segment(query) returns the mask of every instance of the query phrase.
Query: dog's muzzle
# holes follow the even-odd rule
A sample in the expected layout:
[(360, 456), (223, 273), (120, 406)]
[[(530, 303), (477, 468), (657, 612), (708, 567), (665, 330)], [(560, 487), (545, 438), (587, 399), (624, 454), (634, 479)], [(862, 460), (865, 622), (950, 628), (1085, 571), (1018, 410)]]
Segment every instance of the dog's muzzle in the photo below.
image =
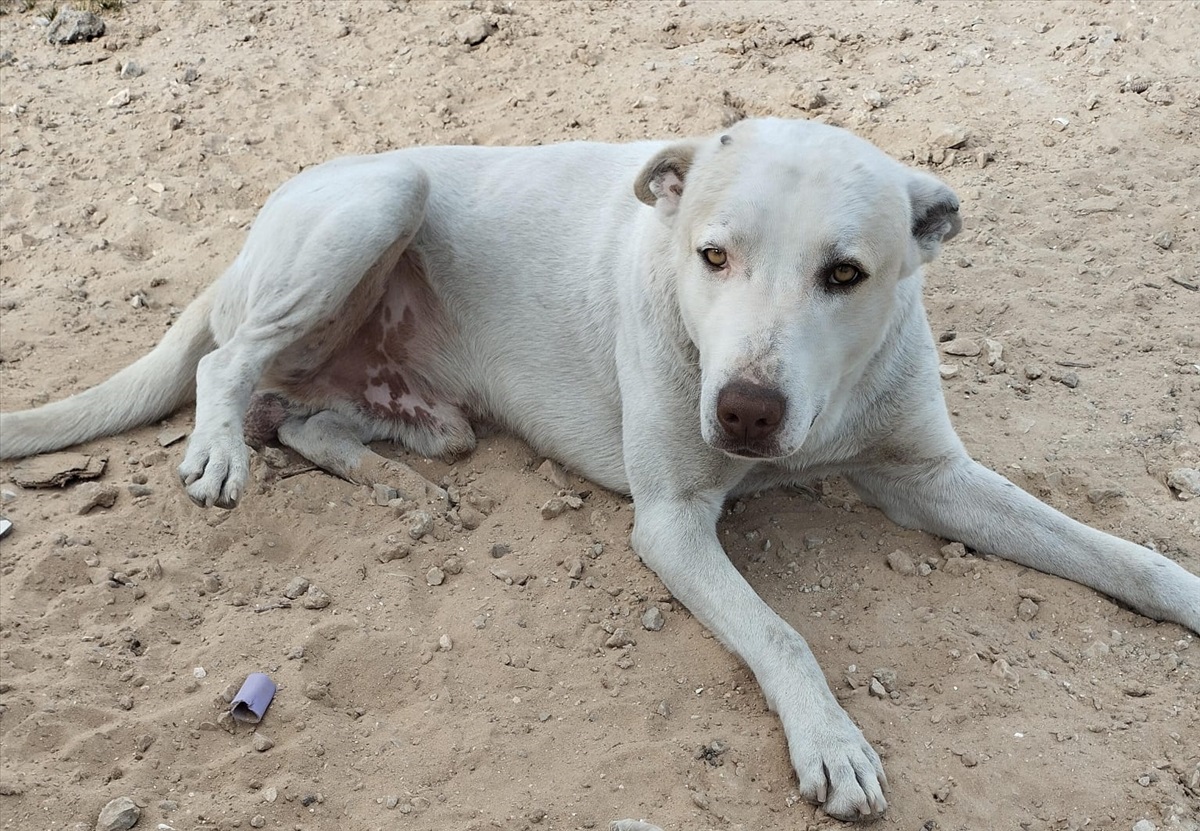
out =
[(777, 389), (743, 381), (735, 381), (721, 389), (717, 397), (716, 416), (721, 429), (718, 448), (733, 455), (749, 458), (771, 458), (779, 455), (777, 436), (784, 421), (787, 409), (787, 398)]

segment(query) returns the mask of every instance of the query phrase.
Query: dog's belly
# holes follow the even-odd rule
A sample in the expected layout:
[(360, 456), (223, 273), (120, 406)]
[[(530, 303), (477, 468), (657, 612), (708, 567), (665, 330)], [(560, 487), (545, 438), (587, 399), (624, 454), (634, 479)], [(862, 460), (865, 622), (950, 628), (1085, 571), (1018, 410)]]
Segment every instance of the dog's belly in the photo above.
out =
[(268, 374), (268, 386), (279, 387), (290, 401), (312, 408), (345, 409), (347, 405), (380, 424), (421, 428), (437, 432), (464, 420), (464, 402), (450, 395), (446, 385), (438, 377), (434, 367), (451, 363), (446, 353), (454, 339), (446, 328), (447, 320), (428, 287), (418, 258), (405, 254), (385, 282), (375, 307), (365, 314), (357, 330), (317, 367), (282, 361)]

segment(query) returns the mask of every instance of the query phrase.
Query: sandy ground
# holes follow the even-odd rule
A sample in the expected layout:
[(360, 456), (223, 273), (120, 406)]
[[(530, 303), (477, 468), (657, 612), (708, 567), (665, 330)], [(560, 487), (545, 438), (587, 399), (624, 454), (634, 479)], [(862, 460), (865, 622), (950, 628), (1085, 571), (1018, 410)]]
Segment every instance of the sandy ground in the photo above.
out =
[[(1200, 10), (1193, 2), (1023, 3), (474, 2), (127, 1), (94, 42), (51, 47), (33, 9), (0, 15), (0, 304), (0, 387), (6, 411), (45, 402), (92, 385), (151, 348), (183, 306), (235, 256), (258, 205), (292, 173), (330, 157), (419, 144), (620, 140), (708, 132), (736, 113), (816, 118), (850, 128), (953, 184), (963, 201), (967, 229), (929, 270), (928, 303), (935, 330), (1003, 345), (1003, 372), (977, 358), (949, 356), (945, 392), (961, 435), (977, 458), (1078, 519), (1156, 548), (1200, 572), (1200, 500), (1181, 501), (1165, 486), (1167, 471), (1200, 463), (1200, 228)], [(386, 559), (407, 526), (363, 488), (255, 459), (258, 488), (233, 513), (194, 508), (174, 480), (183, 442), (159, 446), (162, 429), (189, 429), (192, 413), (81, 448), (109, 460), (101, 482), (119, 489), (114, 506), (77, 515), (88, 486), (32, 491), (8, 482), (15, 465), (0, 465), (13, 532), (0, 546), (0, 829), (92, 828), (106, 801), (127, 794), (143, 807), (139, 829), (602, 829), (615, 817), (647, 817), (670, 831), (839, 828), (796, 795), (780, 728), (749, 673), (700, 627), (628, 549), (629, 501), (575, 480), (583, 507), (545, 521), (539, 509), (560, 487), (537, 471), (543, 460), (513, 438), (494, 437), (457, 464), (408, 459), (488, 512), (474, 531), (441, 520), (405, 559)], [(875, 828), (965, 830), (1158, 829), (1200, 829), (1200, 646), (1187, 630), (1147, 620), (1086, 589), (991, 558), (905, 577), (885, 564), (893, 550), (937, 567), (944, 540), (897, 528), (833, 480), (808, 493), (768, 493), (733, 506), (720, 531), (732, 558), (765, 598), (809, 639), (839, 697), (886, 758), (892, 810)], [(250, 728), (222, 729), (223, 692), (256, 669), (271, 673), (281, 688), (258, 732), (274, 745), (258, 752)], [(324, 609), (277, 603), (298, 575), (331, 596)], [(892, 695), (872, 697), (868, 680), (889, 667)], [(633, 632), (634, 646), (606, 648), (612, 628)], [(660, 632), (639, 624), (650, 605), (666, 619)], [(478, 16), (489, 35), (480, 45), (464, 44)], [(130, 60), (145, 74), (120, 77)]]

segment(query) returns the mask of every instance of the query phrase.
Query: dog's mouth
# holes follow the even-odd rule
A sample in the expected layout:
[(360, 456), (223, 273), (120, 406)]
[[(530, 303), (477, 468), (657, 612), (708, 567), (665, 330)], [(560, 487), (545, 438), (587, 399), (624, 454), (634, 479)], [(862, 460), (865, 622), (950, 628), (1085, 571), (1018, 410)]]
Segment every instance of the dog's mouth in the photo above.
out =
[(762, 447), (746, 445), (735, 446), (723, 443), (714, 446), (714, 447), (732, 458), (745, 460), (762, 461), (773, 460), (782, 458), (789, 454), (781, 452), (780, 448), (774, 446), (768, 447)]

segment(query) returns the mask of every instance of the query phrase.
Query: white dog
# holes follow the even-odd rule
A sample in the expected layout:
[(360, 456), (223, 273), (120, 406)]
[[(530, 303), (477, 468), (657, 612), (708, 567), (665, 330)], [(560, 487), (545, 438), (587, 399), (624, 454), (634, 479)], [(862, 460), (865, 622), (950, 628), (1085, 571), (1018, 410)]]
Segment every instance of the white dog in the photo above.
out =
[(334, 161), (301, 173), (270, 196), (233, 265), (185, 312), (153, 352), (94, 389), (39, 409), (2, 416), (0, 456), (23, 456), (114, 433), (172, 413), (196, 392), (195, 428), (179, 471), (191, 497), (201, 505), (232, 507), (246, 491), (249, 463), (243, 427), (276, 429), (279, 440), (336, 475), (367, 484), (403, 474), (363, 443), (390, 438), (423, 455), (456, 454), (473, 448), (473, 420), (497, 421), (549, 456), (608, 489), (632, 494), (635, 505), (634, 547), (675, 596), (750, 667), (783, 724), (801, 792), (836, 817), (855, 820), (884, 812), (886, 780), (879, 757), (837, 702), (803, 638), (760, 599), (727, 559), (714, 528), (725, 501), (733, 494), (839, 473), (895, 520), (1096, 588), (1155, 619), (1174, 621), (1200, 633), (1200, 579), (1153, 551), (1091, 529), (1048, 507), (968, 456), (949, 423), (940, 388), (936, 353), (921, 302), (921, 269), (960, 228), (957, 197), (944, 184), (897, 162), (843, 130), (808, 122), (755, 119), (703, 140), (617, 145), (578, 143), (536, 148), (421, 148)]

